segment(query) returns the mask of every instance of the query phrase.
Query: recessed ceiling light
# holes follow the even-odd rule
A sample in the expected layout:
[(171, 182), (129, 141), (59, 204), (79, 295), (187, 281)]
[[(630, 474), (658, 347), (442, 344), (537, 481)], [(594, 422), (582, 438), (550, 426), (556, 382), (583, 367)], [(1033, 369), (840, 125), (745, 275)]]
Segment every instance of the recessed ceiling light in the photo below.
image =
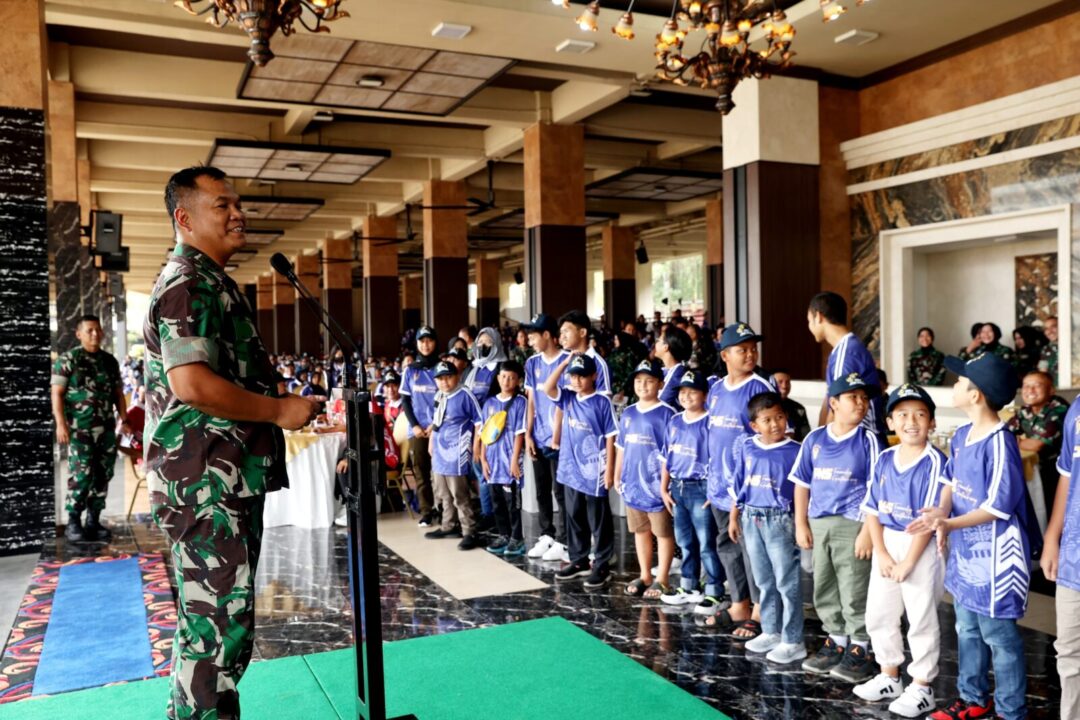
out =
[(362, 75), (357, 81), (357, 85), (361, 87), (374, 88), (379, 88), (385, 86), (385, 80), (383, 77), (376, 75)]
[(575, 54), (584, 54), (590, 51), (596, 47), (596, 43), (591, 41), (586, 41), (567, 39), (556, 46), (555, 52), (567, 52)]
[(856, 46), (860, 46), (866, 44), (875, 40), (879, 37), (879, 33), (857, 29), (853, 29), (839, 35), (834, 38), (834, 43)]
[(319, 110), (314, 113), (312, 120), (322, 122), (328, 122), (333, 120), (334, 118), (333, 112), (329, 110)]
[(441, 38), (459, 40), (467, 36), (472, 31), (472, 26), (459, 24), (440, 22), (432, 31), (431, 36)]

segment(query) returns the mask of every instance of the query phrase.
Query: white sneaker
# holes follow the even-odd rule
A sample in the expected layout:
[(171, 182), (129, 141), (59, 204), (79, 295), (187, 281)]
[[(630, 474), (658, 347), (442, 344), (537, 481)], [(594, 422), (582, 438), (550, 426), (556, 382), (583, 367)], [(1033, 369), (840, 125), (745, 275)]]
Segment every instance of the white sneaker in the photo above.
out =
[(527, 557), (534, 559), (541, 559), (554, 542), (554, 539), (547, 535), (541, 535), (535, 544), (527, 553)]
[(756, 637), (746, 642), (744, 647), (748, 652), (757, 653), (767, 653), (773, 650), (781, 644), (781, 636), (778, 634), (762, 633)]
[[(676, 557), (672, 561), (671, 566), (669, 569), (669, 574), (677, 574), (681, 575), (681, 559)], [(659, 575), (660, 569), (658, 565), (652, 568), (652, 572), (653, 576)]]
[(854, 687), (853, 691), (856, 696), (868, 702), (876, 702), (895, 699), (900, 697), (904, 690), (902, 682), (898, 679), (883, 673), (879, 674), (867, 681)]
[[(545, 561), (560, 561), (569, 562), (568, 553), (566, 548), (563, 544), (553, 541), (545, 552), (541, 555), (541, 559)], [(565, 560), (563, 559), (565, 554), (567, 556)]]
[(568, 547), (564, 546), (563, 547), (561, 558), (560, 558), (562, 562), (570, 562), (569, 552), (568, 551)]
[(807, 656), (807, 651), (803, 643), (785, 643), (781, 642), (774, 649), (767, 653), (766, 660), (775, 663), (784, 665), (805, 659)]
[(704, 596), (698, 589), (688, 590), (680, 587), (673, 590), (670, 594), (666, 593), (659, 596), (662, 602), (669, 605), (686, 605), (691, 604), (696, 605), (703, 600)]
[(902, 694), (889, 705), (889, 711), (900, 716), (911, 718), (921, 717), (932, 711), (936, 705), (932, 688), (922, 686), (912, 683), (906, 688)]
[(348, 527), (348, 519), (346, 507), (342, 505), (337, 514), (334, 521), (334, 525), (340, 527)]

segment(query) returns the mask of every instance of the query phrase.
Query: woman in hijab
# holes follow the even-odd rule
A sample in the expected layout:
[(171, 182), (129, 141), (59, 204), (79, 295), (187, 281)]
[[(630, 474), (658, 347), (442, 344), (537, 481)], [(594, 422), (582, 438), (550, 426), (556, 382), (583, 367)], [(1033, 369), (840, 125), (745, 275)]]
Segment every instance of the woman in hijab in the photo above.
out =
[(986, 353), (991, 353), (1015, 365), (1013, 351), (1006, 346), (999, 344), (1002, 334), (999, 326), (994, 323), (981, 323), (977, 335), (973, 335), (972, 343), (960, 350), (960, 358), (966, 362), (981, 356)]
[(464, 379), (464, 385), (476, 398), (481, 407), (489, 396), (494, 392), (498, 393), (497, 377), (499, 364), (508, 359), (499, 333), (496, 328), (486, 327), (479, 331), (472, 352), (473, 359), (471, 367), (467, 370)]
[(944, 354), (934, 347), (935, 334), (930, 327), (921, 327), (917, 336), (918, 347), (909, 355), (907, 381), (918, 385), (929, 386), (939, 386), (944, 384), (945, 377)]
[(1036, 369), (1043, 349), (1049, 341), (1041, 331), (1031, 326), (1022, 326), (1013, 330), (1013, 335), (1015, 351), (1014, 356), (1014, 363), (1020, 377)]

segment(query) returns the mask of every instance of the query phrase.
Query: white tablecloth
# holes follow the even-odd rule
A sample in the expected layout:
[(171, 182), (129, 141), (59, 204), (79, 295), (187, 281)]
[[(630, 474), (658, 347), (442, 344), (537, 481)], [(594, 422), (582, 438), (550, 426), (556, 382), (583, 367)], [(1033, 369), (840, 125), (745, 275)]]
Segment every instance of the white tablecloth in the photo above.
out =
[(324, 528), (332, 526), (335, 515), (334, 488), (336, 460), (346, 444), (346, 433), (328, 433), (319, 436), (315, 441), (296, 454), (287, 464), (290, 488), (267, 494), (264, 513), (264, 527), (288, 525), (305, 528)]

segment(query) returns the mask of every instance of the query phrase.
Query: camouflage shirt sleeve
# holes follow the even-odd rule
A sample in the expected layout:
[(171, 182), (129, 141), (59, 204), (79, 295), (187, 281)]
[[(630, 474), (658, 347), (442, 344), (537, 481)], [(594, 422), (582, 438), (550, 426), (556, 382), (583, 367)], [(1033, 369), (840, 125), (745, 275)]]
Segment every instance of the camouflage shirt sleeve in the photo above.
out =
[(52, 370), (50, 384), (66, 388), (72, 373), (72, 367), (70, 355), (66, 352), (57, 357)]
[(166, 289), (158, 300), (157, 324), (161, 345), (161, 354), (165, 372), (186, 364), (205, 363), (217, 372), (218, 366), (218, 347), (215, 338), (220, 337), (224, 312), (220, 298), (220, 293), (199, 277), (191, 277)]

